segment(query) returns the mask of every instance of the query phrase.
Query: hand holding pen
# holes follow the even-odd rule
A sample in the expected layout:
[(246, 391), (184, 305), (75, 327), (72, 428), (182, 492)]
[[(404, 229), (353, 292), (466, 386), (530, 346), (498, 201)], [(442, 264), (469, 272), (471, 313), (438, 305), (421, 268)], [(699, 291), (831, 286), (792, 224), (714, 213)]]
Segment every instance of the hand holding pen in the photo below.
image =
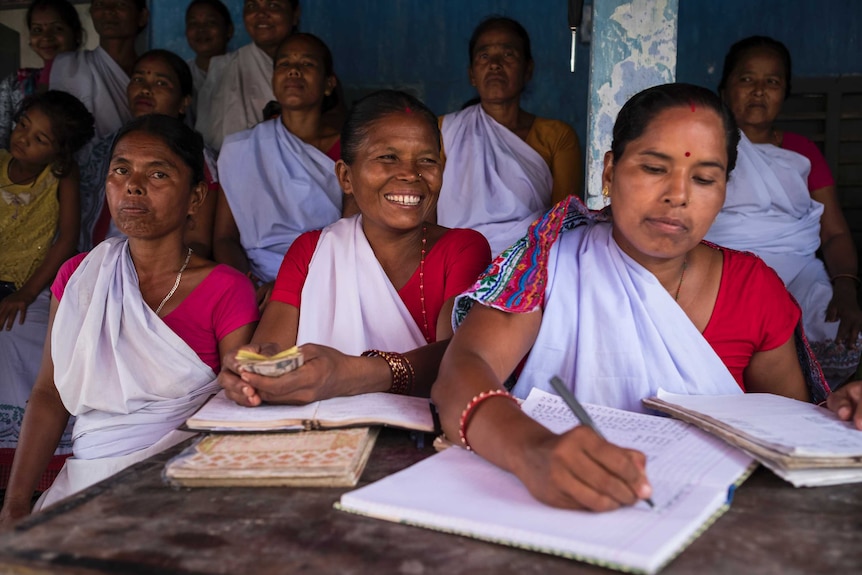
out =
[[(558, 376), (553, 376), (550, 380), (551, 385), (557, 393), (570, 409), (583, 426), (593, 431), (602, 440), (607, 441), (588, 413), (568, 388)], [(651, 507), (654, 507), (654, 503), (648, 495), (644, 497), (644, 490), (636, 488), (632, 490)]]

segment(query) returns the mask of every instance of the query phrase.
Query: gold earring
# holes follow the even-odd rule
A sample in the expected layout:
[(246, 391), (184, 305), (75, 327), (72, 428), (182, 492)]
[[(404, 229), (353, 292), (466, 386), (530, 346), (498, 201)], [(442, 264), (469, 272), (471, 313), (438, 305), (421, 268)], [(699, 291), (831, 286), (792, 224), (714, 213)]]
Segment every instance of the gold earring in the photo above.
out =
[(609, 198), (610, 196), (610, 191), (608, 186), (606, 185), (605, 185), (602, 190), (602, 196), (605, 198)]

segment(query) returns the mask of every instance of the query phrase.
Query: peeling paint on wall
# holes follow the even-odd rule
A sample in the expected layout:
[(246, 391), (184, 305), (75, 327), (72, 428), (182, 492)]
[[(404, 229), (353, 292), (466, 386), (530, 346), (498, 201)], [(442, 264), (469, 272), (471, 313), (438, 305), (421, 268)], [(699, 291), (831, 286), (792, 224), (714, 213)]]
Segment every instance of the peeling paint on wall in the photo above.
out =
[(587, 162), (587, 205), (595, 209), (602, 207), (601, 182), (604, 154), (611, 147), (613, 123), (619, 110), (628, 98), (647, 87), (675, 81), (678, 0), (594, 0), (593, 36), (590, 76)]

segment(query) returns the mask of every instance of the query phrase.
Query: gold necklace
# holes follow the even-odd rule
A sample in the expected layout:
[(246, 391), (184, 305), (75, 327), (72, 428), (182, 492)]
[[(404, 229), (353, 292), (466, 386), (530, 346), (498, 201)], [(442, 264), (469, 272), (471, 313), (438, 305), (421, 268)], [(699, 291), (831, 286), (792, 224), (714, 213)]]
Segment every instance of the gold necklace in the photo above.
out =
[(155, 311), (156, 315), (158, 315), (163, 307), (167, 302), (174, 294), (180, 284), (183, 272), (184, 272), (190, 260), (191, 255), (193, 250), (189, 247), (185, 260), (179, 271), (174, 284), (172, 288), (161, 302)]
[(675, 301), (678, 301), (680, 292), (682, 286), (686, 271), (687, 267), (687, 255), (684, 259), (682, 266), (680, 277), (677, 288), (675, 294)]
[(423, 334), (428, 344), (432, 343), (429, 330), (425, 303), (424, 288), (424, 266), (426, 251), (426, 238), (427, 226), (423, 225), (420, 255), (419, 273), (420, 289), (420, 301), (423, 324)]

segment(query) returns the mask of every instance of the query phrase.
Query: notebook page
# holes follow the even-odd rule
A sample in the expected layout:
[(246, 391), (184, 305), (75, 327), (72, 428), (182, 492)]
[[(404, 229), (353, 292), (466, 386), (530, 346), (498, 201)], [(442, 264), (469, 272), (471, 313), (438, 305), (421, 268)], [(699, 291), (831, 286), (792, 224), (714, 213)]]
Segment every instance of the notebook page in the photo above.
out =
[(317, 420), (331, 424), (336, 424), (360, 419), (371, 422), (431, 432), (435, 430), (428, 399), (424, 398), (399, 395), (388, 393), (369, 393), (360, 395), (334, 398), (321, 401), (317, 414)]
[[(225, 390), (221, 391), (213, 397), (187, 421), (187, 426), (193, 429), (209, 429), (214, 431), (235, 430), (302, 429), (301, 421), (314, 418), (317, 410), (318, 402), (302, 406), (296, 406), (264, 404), (257, 407), (242, 407), (226, 397)], [(290, 421), (295, 423), (276, 424), (280, 421)]]
[(708, 396), (680, 395), (658, 390), (659, 399), (708, 416), (734, 428), (740, 433), (757, 442), (783, 453), (802, 456), (840, 457), (862, 456), (862, 431), (857, 430), (848, 422), (841, 421), (828, 410), (811, 404), (772, 394), (755, 393), (727, 396)]
[[(753, 460), (742, 452), (723, 441), (686, 423), (666, 417), (659, 417), (620, 410), (608, 407), (586, 404), (585, 408), (593, 419), (596, 426), (611, 443), (643, 452), (647, 458), (647, 475), (654, 490), (653, 501), (659, 509), (665, 501), (673, 501), (688, 484), (711, 484), (724, 489), (734, 482)], [(576, 426), (577, 419), (562, 399), (556, 395), (534, 388), (522, 406), (523, 411), (556, 433), (562, 433)]]
[[(641, 429), (604, 430), (615, 441), (626, 436), (628, 444), (637, 447), (638, 440), (649, 456), (648, 470), (654, 489), (655, 510), (643, 504), (603, 514), (563, 510), (549, 507), (535, 500), (517, 478), (489, 463), (474, 453), (452, 448), (380, 481), (342, 496), (341, 508), (395, 521), (402, 521), (498, 542), (570, 556), (612, 566), (623, 565), (653, 572), (672, 557), (726, 501), (727, 487), (743, 473), (751, 460), (739, 452), (684, 424), (680, 427), (668, 419), (629, 413), (639, 419), (662, 420), (655, 429), (642, 430), (649, 424), (635, 425)], [(545, 399), (542, 404), (546, 422), (552, 420), (553, 400)], [(721, 486), (697, 484), (707, 475)], [(597, 410), (589, 409), (594, 417), (603, 416)], [(598, 425), (607, 425), (611, 422), (606, 417)], [(530, 398), (524, 407), (530, 409)]]

